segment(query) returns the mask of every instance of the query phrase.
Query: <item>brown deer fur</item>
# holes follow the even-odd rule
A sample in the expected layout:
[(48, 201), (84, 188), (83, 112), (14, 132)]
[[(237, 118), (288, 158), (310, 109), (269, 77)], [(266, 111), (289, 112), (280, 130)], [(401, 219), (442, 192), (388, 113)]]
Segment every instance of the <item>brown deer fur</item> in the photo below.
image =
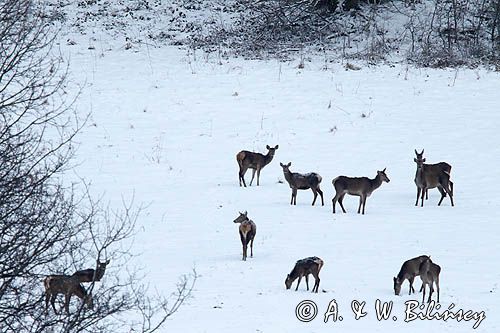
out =
[(313, 287), (312, 292), (318, 292), (320, 281), (319, 274), (324, 264), (324, 261), (318, 257), (309, 257), (297, 261), (294, 267), (291, 272), (287, 276), (285, 282), (286, 289), (290, 289), (293, 282), (298, 278), (297, 286), (295, 290), (297, 291), (302, 277), (305, 277), (307, 290), (309, 290), (308, 279), (309, 274), (312, 274), (315, 280), (315, 283)]
[[(432, 164), (424, 164), (427, 166), (431, 168), (438, 168), (446, 172), (451, 175), (451, 170), (452, 166), (449, 164), (445, 162), (438, 162), (440, 163)], [(422, 162), (425, 162), (425, 158), (423, 158), (424, 149), (423, 148), (421, 153), (418, 153), (416, 149), (415, 152), (417, 161), (418, 160), (422, 160)], [(450, 190), (453, 196), (453, 183), (450, 179)], [(425, 198), (427, 201), (428, 197), (428, 188), (425, 193)]]
[(246, 210), (243, 214), (240, 212), (238, 217), (234, 221), (234, 223), (240, 223), (239, 230), (240, 238), (242, 245), (243, 255), (242, 260), (246, 261), (247, 257), (247, 248), (250, 243), (251, 252), (250, 256), (253, 257), (253, 243), (256, 233), (256, 225), (253, 221), (248, 218)]
[(273, 149), (267, 144), (268, 153), (265, 155), (244, 150), (239, 152), (236, 156), (237, 161), (239, 166), (239, 178), (240, 188), (243, 184), (246, 188), (246, 183), (244, 179), (244, 175), (249, 168), (252, 169), (252, 178), (250, 182), (250, 186), (251, 186), (256, 172), (257, 174), (257, 186), (259, 186), (260, 173), (263, 168), (272, 161), (276, 150), (278, 149), (279, 145), (276, 145)]
[(62, 294), (65, 296), (65, 300), (64, 307), (68, 315), (69, 313), (69, 303), (72, 295), (75, 295), (81, 299), (89, 308), (93, 308), (93, 303), (91, 295), (87, 293), (84, 287), (79, 283), (77, 279), (71, 276), (67, 275), (48, 275), (44, 280), (45, 293), (46, 313), (48, 309), (49, 300), (55, 313), (57, 313), (55, 306), (55, 301), (58, 294)]
[(318, 174), (313, 172), (308, 174), (292, 173), (289, 169), (291, 162), (289, 163), (285, 165), (281, 163), (280, 164), (283, 170), (284, 176), (289, 185), (292, 190), (291, 202), (289, 203), (292, 205), (296, 205), (296, 198), (298, 189), (302, 190), (311, 189), (314, 196), (312, 204), (314, 206), (316, 200), (319, 192), (322, 202), (322, 206), (324, 206), (323, 193), (320, 188), (320, 184), (323, 178)]
[(430, 258), (422, 262), (419, 268), (420, 273), (420, 277), (422, 281), (421, 292), (423, 289), (422, 303), (424, 303), (425, 299), (426, 286), (429, 286), (429, 292), (428, 303), (430, 303), (432, 294), (434, 291), (434, 284), (436, 285), (437, 291), (437, 302), (439, 303), (440, 292), (439, 279), (439, 275), (441, 271), (441, 267), (438, 265), (432, 262)]
[(337, 201), (338, 201), (343, 212), (347, 213), (343, 205), (343, 199), (346, 193), (347, 194), (361, 197), (360, 198), (358, 210), (358, 215), (361, 211), (364, 215), (365, 211), (366, 200), (377, 188), (381, 186), (382, 182), (390, 182), (390, 181), (385, 172), (385, 168), (381, 171), (377, 171), (377, 175), (373, 180), (366, 177), (359, 177), (351, 178), (353, 177), (340, 176), (332, 180), (332, 183), (336, 191), (336, 194), (332, 200), (333, 208), (333, 213), (335, 213), (335, 208)]
[(409, 294), (415, 291), (413, 287), (414, 278), (420, 274), (420, 265), (425, 261), (429, 259), (429, 256), (425, 255), (421, 255), (423, 256), (416, 257), (408, 260), (404, 262), (397, 276), (393, 278), (394, 288), (395, 295), (399, 295), (401, 290), (401, 286), (407, 278), (409, 282)]
[(72, 276), (76, 278), (79, 282), (87, 282), (100, 281), (104, 275), (106, 268), (106, 267), (110, 262), (110, 260), (104, 261), (106, 262), (101, 262), (97, 259), (97, 265), (95, 270), (90, 268), (91, 269), (80, 270), (74, 273), (73, 274)]
[[(454, 206), (453, 195), (451, 188), (453, 187), (453, 183), (450, 181), (450, 173), (437, 165), (430, 165), (424, 164), (426, 158), (413, 158), (417, 165), (417, 168), (414, 181), (417, 187), (417, 197), (415, 205), (416, 207), (420, 196), (421, 200), (421, 205), (423, 208), (424, 196), (428, 189), (436, 188), (437, 187), (441, 194), (441, 198), (437, 205), (439, 206), (448, 193), (452, 206)], [(416, 154), (422, 156), (423, 152), (419, 154), (415, 151)]]

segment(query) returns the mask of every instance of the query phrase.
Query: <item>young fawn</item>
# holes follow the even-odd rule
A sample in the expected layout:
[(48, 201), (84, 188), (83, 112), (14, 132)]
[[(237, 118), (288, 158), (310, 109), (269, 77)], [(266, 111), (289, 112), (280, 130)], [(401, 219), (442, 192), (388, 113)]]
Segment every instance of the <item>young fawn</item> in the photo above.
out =
[(249, 219), (247, 215), (247, 210), (243, 213), (239, 212), (239, 216), (232, 222), (236, 223), (240, 223), (239, 230), (240, 237), (242, 245), (243, 255), (242, 260), (246, 261), (247, 257), (247, 248), (250, 243), (251, 254), (249, 255), (253, 258), (253, 243), (256, 233), (256, 225), (253, 221)]
[(309, 274), (312, 274), (315, 280), (315, 283), (313, 287), (312, 292), (318, 292), (320, 281), (319, 274), (324, 264), (324, 261), (318, 257), (309, 257), (297, 261), (294, 267), (291, 272), (287, 276), (285, 282), (286, 289), (290, 289), (293, 282), (298, 278), (297, 286), (295, 290), (297, 291), (302, 277), (305, 277), (307, 290), (309, 290), (308, 279)]

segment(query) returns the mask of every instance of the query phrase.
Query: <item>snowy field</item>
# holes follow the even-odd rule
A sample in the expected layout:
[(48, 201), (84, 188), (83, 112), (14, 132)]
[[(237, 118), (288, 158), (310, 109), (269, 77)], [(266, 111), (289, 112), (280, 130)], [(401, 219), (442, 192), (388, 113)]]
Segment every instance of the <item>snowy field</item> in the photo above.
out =
[[(394, 296), (392, 280), (405, 260), (426, 253), (441, 266), (441, 311), (454, 304), (454, 308), (486, 313), (476, 332), (496, 332), (500, 330), (499, 272), (500, 253), (498, 179), (500, 112), (500, 74), (483, 70), (428, 70), (402, 66), (363, 67), (358, 71), (346, 71), (344, 66), (312, 58), (300, 69), (297, 62), (229, 60), (219, 65), (217, 57), (195, 54), (169, 47), (126, 50), (122, 41), (94, 40), (90, 50), (88, 36), (73, 35), (76, 45), (60, 45), (69, 58), (72, 81), (83, 89), (76, 106), (80, 114), (93, 113), (78, 140), (77, 168), (68, 177), (82, 177), (92, 182), (92, 191), (116, 208), (134, 195), (136, 204), (145, 204), (133, 250), (140, 254), (136, 263), (144, 268), (151, 288), (167, 294), (173, 291), (179, 276), (195, 269), (199, 275), (192, 298), (165, 324), (164, 332), (335, 332), (471, 332), (475, 321), (417, 320), (405, 323), (405, 301), (422, 299), (420, 294), (408, 296), (408, 281), (403, 286), (401, 296)], [(423, 208), (414, 206), (416, 195), (414, 149), (424, 149), (427, 162), (447, 161), (452, 167), (456, 207), (452, 207), (447, 197), (438, 208), (439, 192), (433, 189)], [(367, 201), (365, 216), (356, 214), (358, 197), (346, 196), (344, 203), (348, 213), (332, 215), (333, 179), (340, 175), (373, 177), (384, 168), (391, 181), (383, 184)], [(264, 153), (266, 145), (279, 145), (274, 160), (261, 171), (260, 187), (239, 188), (236, 155), (242, 149)], [(298, 191), (297, 206), (289, 206), (291, 191), (285, 181), (279, 162), (292, 162), (291, 171), (320, 173), (326, 206), (311, 206), (312, 191)], [(285, 289), (284, 281), (297, 259), (317, 255), (325, 261), (318, 295), (306, 291), (304, 280), (297, 292)], [(232, 221), (245, 209), (258, 226), (253, 258), (242, 261), (238, 228)], [(296, 319), (295, 308), (303, 300), (315, 301), (319, 312), (316, 319), (306, 324)], [(377, 299), (394, 304), (390, 319), (378, 321), (373, 308)], [(323, 317), (331, 300), (336, 300), (342, 321), (324, 323)], [(365, 301), (367, 316), (356, 321), (350, 307), (353, 300)], [(418, 276), (414, 285), (418, 292), (421, 283)], [(245, 175), (248, 184), (251, 170)]]

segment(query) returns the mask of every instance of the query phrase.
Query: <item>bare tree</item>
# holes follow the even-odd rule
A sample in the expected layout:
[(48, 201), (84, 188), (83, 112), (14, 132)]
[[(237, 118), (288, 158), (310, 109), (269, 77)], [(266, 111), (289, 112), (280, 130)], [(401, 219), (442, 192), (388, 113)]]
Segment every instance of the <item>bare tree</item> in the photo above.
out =
[[(130, 265), (130, 256), (122, 248), (134, 237), (135, 223), (141, 208), (135, 208), (132, 202), (124, 204), (124, 209), (117, 211), (104, 207), (100, 201), (93, 200), (88, 189), (63, 181), (64, 172), (72, 167), (71, 162), (74, 152), (73, 140), (85, 123), (85, 117), (77, 116), (71, 107), (76, 97), (68, 97), (65, 90), (67, 73), (64, 60), (53, 47), (58, 34), (58, 24), (44, 10), (43, 3), (26, 0), (5, 0), (0, 3), (0, 244), (0, 332), (107, 332), (132, 327), (138, 331), (153, 332), (164, 324), (167, 317), (173, 314), (190, 294), (197, 274), (189, 276), (180, 284), (172, 306), (167, 305), (171, 297), (152, 297), (137, 277), (137, 270), (130, 266), (129, 275), (118, 271), (118, 265)], [(100, 282), (92, 282), (85, 291), (93, 296), (94, 309), (90, 309), (77, 302), (69, 302), (69, 315), (60, 316), (53, 313), (46, 314), (43, 280), (46, 275), (71, 275), (86, 263), (105, 258), (104, 254), (112, 258), (116, 266), (108, 267), (107, 272)], [(137, 323), (122, 323), (115, 315), (130, 312), (152, 324), (144, 326)]]

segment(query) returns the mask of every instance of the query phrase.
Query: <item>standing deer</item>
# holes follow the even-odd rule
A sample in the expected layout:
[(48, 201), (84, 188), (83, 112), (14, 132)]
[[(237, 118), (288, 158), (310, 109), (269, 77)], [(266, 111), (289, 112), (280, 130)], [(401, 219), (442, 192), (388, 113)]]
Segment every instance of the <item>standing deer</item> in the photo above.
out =
[(242, 261), (246, 261), (247, 257), (247, 250), (248, 244), (250, 244), (251, 252), (251, 257), (253, 257), (253, 243), (256, 233), (256, 225), (253, 221), (249, 219), (247, 215), (247, 210), (243, 213), (239, 212), (239, 216), (232, 222), (236, 223), (240, 223), (239, 230), (240, 237), (242, 245), (243, 253)]
[[(421, 206), (423, 208), (424, 196), (428, 189), (437, 188), (441, 194), (441, 198), (437, 206), (439, 206), (448, 193), (452, 206), (454, 206), (452, 188), (453, 188), (453, 184), (450, 179), (450, 174), (443, 165), (447, 163), (443, 162), (439, 164), (424, 164), (426, 159), (422, 158), (423, 150), (420, 154), (415, 150), (418, 158), (414, 158), (415, 163), (417, 164), (417, 168), (414, 181), (417, 187), (417, 196), (415, 206), (418, 206), (419, 197), (421, 197)], [(451, 166), (449, 168), (451, 171)]]
[(46, 312), (48, 312), (49, 299), (55, 312), (57, 315), (57, 311), (55, 307), (55, 301), (58, 294), (62, 294), (65, 296), (65, 300), (64, 307), (69, 316), (69, 303), (72, 295), (75, 295), (81, 299), (89, 308), (93, 308), (93, 303), (91, 295), (87, 293), (85, 289), (79, 282), (76, 278), (68, 275), (48, 275), (44, 280), (45, 294)]
[(307, 290), (309, 290), (308, 279), (309, 274), (312, 274), (315, 280), (315, 283), (313, 287), (312, 292), (318, 292), (320, 282), (319, 273), (324, 264), (324, 261), (318, 257), (309, 257), (297, 261), (294, 267), (291, 272), (287, 276), (285, 282), (286, 289), (289, 290), (293, 282), (298, 278), (297, 286), (295, 290), (297, 291), (302, 277), (305, 277), (306, 282)]
[(289, 185), (292, 190), (291, 202), (289, 203), (292, 205), (296, 205), (296, 198), (298, 189), (302, 190), (311, 189), (313, 193), (314, 197), (312, 204), (314, 206), (318, 193), (321, 195), (322, 206), (324, 206), (323, 193), (320, 188), (320, 184), (322, 180), (322, 178), (319, 174), (315, 173), (302, 174), (298, 173), (292, 173), (289, 169), (291, 162), (289, 163), (285, 165), (281, 163), (280, 164), (283, 169), (284, 176)]
[(251, 187), (256, 171), (257, 173), (257, 186), (259, 186), (260, 173), (263, 168), (272, 161), (276, 150), (278, 149), (279, 145), (276, 145), (273, 149), (269, 145), (265, 145), (269, 152), (265, 155), (244, 150), (239, 152), (236, 156), (237, 161), (239, 166), (239, 179), (240, 187), (242, 186), (242, 182), (246, 188), (246, 183), (244, 179), (244, 175), (249, 168), (252, 169), (252, 178), (250, 182)]
[[(440, 163), (432, 164), (424, 164), (427, 168), (438, 168), (451, 175), (451, 165), (445, 162), (438, 162)], [(422, 164), (427, 159), (423, 158), (424, 149), (423, 148), (421, 153), (418, 153), (416, 149), (415, 148), (416, 160), (421, 160)], [(453, 181), (452, 183), (450, 179), (450, 190), (453, 195)], [(428, 190), (426, 190), (425, 197), (426, 200), (428, 200)]]
[(108, 260), (104, 262), (100, 262), (98, 258), (96, 269), (90, 269), (80, 270), (74, 273), (73, 274), (72, 276), (76, 278), (79, 282), (89, 282), (100, 281), (105, 273), (106, 267), (110, 262), (110, 260)]
[(421, 255), (423, 256), (416, 257), (408, 260), (404, 262), (397, 276), (393, 278), (395, 295), (399, 295), (401, 290), (401, 286), (407, 278), (409, 282), (409, 294), (415, 291), (413, 287), (413, 282), (415, 277), (421, 274), (420, 268), (422, 263), (430, 258), (430, 257), (426, 255)]
[(346, 193), (347, 194), (360, 197), (359, 205), (357, 213), (359, 214), (362, 207), (362, 214), (365, 213), (366, 200), (375, 190), (381, 186), (382, 182), (386, 182), (389, 183), (390, 181), (385, 172), (386, 168), (381, 171), (377, 171), (377, 175), (373, 180), (366, 177), (357, 177), (353, 178), (344, 176), (340, 176), (332, 180), (332, 183), (336, 191), (336, 196), (332, 199), (333, 207), (333, 213), (335, 213), (335, 206), (338, 201), (343, 212), (347, 213), (343, 205), (343, 199)]
[(438, 265), (432, 262), (430, 258), (428, 258), (422, 262), (419, 268), (420, 273), (420, 277), (422, 281), (421, 292), (423, 288), (422, 304), (424, 303), (425, 297), (426, 286), (429, 285), (429, 292), (428, 303), (430, 303), (432, 294), (434, 291), (433, 285), (436, 284), (437, 290), (437, 302), (439, 303), (440, 290), (439, 281), (439, 275), (441, 271), (441, 267)]

